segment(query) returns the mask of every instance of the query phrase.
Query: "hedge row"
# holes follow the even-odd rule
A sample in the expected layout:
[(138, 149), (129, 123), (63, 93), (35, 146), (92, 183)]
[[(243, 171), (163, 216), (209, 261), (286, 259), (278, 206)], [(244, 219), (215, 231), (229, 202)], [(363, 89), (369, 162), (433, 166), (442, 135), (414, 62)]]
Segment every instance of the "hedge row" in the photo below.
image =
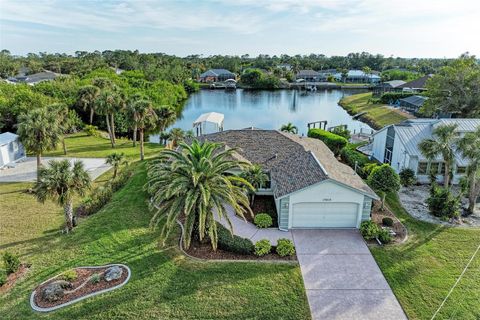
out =
[(233, 236), (229, 230), (219, 223), (217, 223), (218, 244), (218, 248), (227, 251), (231, 252), (245, 255), (249, 255), (254, 253), (254, 246), (252, 242), (248, 239), (244, 238), (234, 235)]
[(335, 155), (338, 156), (343, 148), (348, 145), (348, 140), (343, 137), (321, 129), (310, 129), (308, 132), (308, 137), (315, 138), (320, 140), (324, 142)]
[(366, 178), (367, 174), (363, 169), (366, 165), (373, 163), (367, 156), (359, 152), (355, 149), (355, 145), (349, 145), (342, 149), (340, 155), (342, 160), (351, 167), (355, 170), (355, 165), (357, 165), (357, 173), (364, 178)]
[(403, 92), (388, 92), (381, 95), (380, 100), (380, 102), (386, 104), (390, 104), (394, 103), (399, 99), (400, 99), (415, 95), (413, 94), (415, 93)]

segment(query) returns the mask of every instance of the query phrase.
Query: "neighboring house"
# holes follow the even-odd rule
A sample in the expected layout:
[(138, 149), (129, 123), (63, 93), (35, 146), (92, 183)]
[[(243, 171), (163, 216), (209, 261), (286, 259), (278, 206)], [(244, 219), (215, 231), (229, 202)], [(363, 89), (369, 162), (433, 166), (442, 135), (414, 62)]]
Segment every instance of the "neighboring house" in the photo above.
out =
[(388, 81), (377, 84), (373, 89), (373, 95), (375, 96), (379, 96), (387, 92), (390, 92), (395, 91), (394, 89), (401, 85), (405, 84), (406, 82), (402, 80), (390, 80), (392, 81)]
[(323, 80), (323, 76), (318, 72), (313, 70), (300, 70), (296, 75), (296, 79), (297, 81), (301, 79), (307, 82), (316, 82), (325, 81)]
[(17, 161), (25, 158), (25, 150), (22, 144), (20, 143), (18, 135), (8, 132), (0, 134), (0, 169), (6, 166), (11, 165)]
[[(429, 183), (430, 169), (437, 173), (437, 177), (438, 181), (442, 181), (445, 168), (443, 160), (441, 158), (430, 161), (423, 156), (418, 146), (420, 142), (433, 137), (432, 131), (439, 126), (443, 125), (458, 124), (457, 132), (460, 137), (467, 132), (473, 132), (476, 128), (480, 126), (480, 119), (410, 119), (396, 125), (390, 125), (378, 131), (373, 135), (372, 150), (372, 157), (382, 163), (389, 163), (397, 173), (408, 167), (414, 171), (420, 183)], [(455, 164), (453, 170), (453, 183), (458, 183), (461, 176), (465, 174), (468, 161), (462, 157), (459, 152), (455, 152)]]
[(416, 95), (404, 98), (398, 100), (398, 103), (399, 107), (413, 114), (418, 114), (418, 113), (420, 109), (428, 98), (429, 97), (427, 97)]
[(434, 75), (430, 74), (414, 80), (403, 84), (396, 87), (396, 91), (411, 92), (418, 92), (418, 93), (422, 92), (426, 90), (426, 84), (428, 80), (429, 79)]
[(367, 74), (365, 73), (361, 70), (349, 70), (345, 79), (343, 79), (342, 74), (343, 73), (337, 72), (334, 76), (337, 81), (341, 81), (345, 80), (345, 82), (350, 83), (370, 83), (375, 84), (380, 82), (381, 78), (376, 72), (372, 71), (372, 73)]
[(30, 85), (34, 85), (41, 82), (46, 81), (50, 81), (55, 79), (60, 75), (56, 73), (49, 71), (45, 71), (43, 72), (27, 75), (19, 75), (15, 77), (11, 77), (6, 80), (10, 83), (16, 84), (19, 83), (25, 83)]
[(236, 80), (236, 75), (233, 73), (225, 69), (210, 69), (200, 75), (199, 80), (201, 82), (209, 83), (210, 82), (219, 82), (224, 81), (230, 79)]
[(197, 139), (222, 143), (225, 149), (235, 148), (234, 159), (260, 165), (270, 178), (269, 186), (264, 189), (257, 190), (257, 194), (273, 196), (278, 214), (278, 225), (281, 230), (286, 230), (294, 228), (359, 228), (361, 222), (370, 219), (372, 200), (379, 198), (350, 167), (339, 162), (325, 144), (320, 140), (277, 131), (250, 128), (239, 130), (230, 130), (202, 136)]

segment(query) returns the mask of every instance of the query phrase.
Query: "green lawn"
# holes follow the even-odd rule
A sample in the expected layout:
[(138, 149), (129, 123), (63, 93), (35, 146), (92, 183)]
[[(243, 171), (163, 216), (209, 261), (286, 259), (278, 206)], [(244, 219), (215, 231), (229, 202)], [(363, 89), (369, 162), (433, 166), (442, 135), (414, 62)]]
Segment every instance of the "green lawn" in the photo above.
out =
[[(409, 239), (406, 244), (398, 246), (388, 246), (384, 248), (372, 247), (371, 251), (393, 290), (410, 319), (430, 319), (451, 288), (480, 243), (480, 229), (448, 228), (419, 221), (410, 217), (401, 206), (396, 196), (389, 196), (388, 201), (389, 206), (406, 226), (409, 232)], [(477, 256), (446, 303), (436, 319), (460, 319), (464, 320), (480, 318), (480, 256)]]
[(360, 118), (369, 124), (375, 129), (379, 129), (391, 124), (396, 124), (413, 116), (407, 114), (396, 109), (394, 109), (382, 104), (373, 104), (368, 102), (373, 93), (369, 92), (370, 93), (363, 93), (349, 96), (341, 99), (339, 103), (343, 108), (353, 115), (364, 112), (367, 113)]
[[(117, 138), (117, 143), (115, 148), (111, 148), (110, 140), (102, 137), (89, 136), (82, 132), (70, 135), (66, 137), (67, 152), (67, 157), (103, 158), (114, 152), (123, 152), (129, 160), (140, 160), (140, 148), (138, 142), (136, 147), (132, 147), (132, 140)], [(160, 144), (150, 143), (145, 143), (145, 155), (147, 158), (158, 154), (162, 147)], [(57, 149), (53, 151), (45, 153), (44, 156), (64, 156), (61, 144), (59, 144)]]
[[(38, 204), (31, 195), (24, 193), (29, 183), (0, 184), (0, 196), (2, 205), (0, 209), (0, 251), (7, 249), (20, 254), (22, 261), (32, 265), (30, 271), (7, 294), (0, 296), (0, 318), (8, 319), (188, 319), (308, 319), (310, 315), (299, 267), (295, 265), (254, 263), (210, 263), (195, 262), (183, 256), (176, 247), (176, 235), (172, 236), (168, 248), (158, 248), (158, 231), (153, 231), (148, 227), (151, 214), (147, 208), (147, 197), (143, 190), (146, 172), (143, 164), (136, 164), (136, 173), (127, 185), (113, 196), (112, 201), (98, 213), (82, 220), (79, 226), (69, 236), (58, 233), (63, 223), (62, 211), (52, 203)], [(113, 262), (126, 263), (132, 270), (132, 277), (129, 283), (121, 289), (91, 298), (66, 308), (44, 315), (32, 312), (28, 303), (30, 292), (37, 284), (63, 271), (76, 266), (108, 264)], [(78, 150), (83, 156), (92, 154)], [(108, 179), (108, 174), (99, 180)]]

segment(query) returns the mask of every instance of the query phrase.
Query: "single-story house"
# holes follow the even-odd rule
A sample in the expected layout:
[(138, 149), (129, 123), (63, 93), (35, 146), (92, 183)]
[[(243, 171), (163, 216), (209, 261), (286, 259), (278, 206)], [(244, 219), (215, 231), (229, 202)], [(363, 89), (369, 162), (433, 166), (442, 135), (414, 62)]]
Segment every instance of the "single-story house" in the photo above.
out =
[[(430, 161), (423, 156), (418, 146), (423, 140), (432, 138), (434, 129), (442, 125), (458, 124), (457, 130), (459, 137), (468, 132), (474, 132), (480, 125), (480, 119), (409, 119), (399, 124), (387, 126), (375, 133), (372, 137), (372, 157), (382, 163), (389, 163), (397, 173), (408, 167), (414, 171), (420, 183), (428, 183), (431, 170), (434, 170), (437, 174), (437, 180), (442, 182), (445, 169), (443, 159), (440, 158)], [(453, 170), (453, 183), (458, 183), (460, 178), (464, 175), (468, 164), (467, 160), (463, 158), (460, 152), (455, 152), (455, 164)]]
[(323, 78), (323, 76), (318, 72), (310, 69), (308, 70), (300, 70), (296, 75), (296, 79), (297, 81), (301, 79), (307, 82), (317, 82), (324, 81)]
[(377, 84), (373, 89), (373, 95), (375, 96), (379, 96), (387, 92), (395, 91), (394, 90), (394, 89), (401, 85), (405, 84), (406, 82), (402, 80), (390, 80), (392, 81), (388, 81)]
[(398, 100), (399, 107), (413, 114), (417, 114), (424, 103), (428, 98), (429, 97), (427, 97), (416, 95), (404, 98)]
[(396, 87), (394, 91), (413, 92), (422, 92), (426, 90), (426, 84), (428, 80), (429, 79), (434, 75), (430, 74), (425, 76), (424, 76), (409, 82), (403, 84)]
[(0, 133), (0, 168), (10, 165), (16, 162), (25, 158), (26, 157), (25, 150), (23, 146), (19, 140), (19, 136), (10, 132)]
[(361, 70), (349, 70), (347, 74), (345, 79), (343, 79), (343, 76), (341, 72), (337, 72), (334, 76), (337, 81), (344, 81), (348, 83), (370, 83), (375, 84), (380, 82), (381, 78), (376, 72), (372, 71), (372, 73), (367, 74)]
[(230, 79), (236, 80), (236, 75), (228, 70), (224, 69), (210, 69), (200, 75), (199, 80), (201, 82), (207, 83), (212, 82), (219, 82), (224, 81)]
[(55, 79), (60, 75), (56, 73), (49, 71), (45, 71), (37, 73), (28, 75), (19, 75), (15, 77), (11, 77), (6, 80), (10, 83), (16, 84), (19, 83), (25, 83), (30, 85), (34, 85), (41, 82), (46, 81), (50, 81)]
[(315, 139), (282, 132), (275, 130), (265, 130), (254, 128), (249, 128), (238, 130), (229, 130), (198, 137), (202, 141), (211, 141), (223, 144), (225, 149), (236, 148), (234, 158), (253, 164), (260, 165), (269, 176), (271, 182), (262, 189), (257, 190), (257, 194), (270, 196), (274, 198), (277, 212), (279, 229), (286, 230), (297, 228), (359, 228), (361, 222), (370, 219), (372, 200), (379, 198), (350, 167), (339, 162), (330, 150), (322, 141)]

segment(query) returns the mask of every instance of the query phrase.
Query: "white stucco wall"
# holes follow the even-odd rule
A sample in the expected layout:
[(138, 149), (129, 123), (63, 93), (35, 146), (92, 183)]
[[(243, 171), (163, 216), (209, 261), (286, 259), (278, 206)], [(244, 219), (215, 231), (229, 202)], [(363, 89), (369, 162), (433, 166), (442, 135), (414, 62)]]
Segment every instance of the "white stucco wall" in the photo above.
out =
[(378, 132), (374, 135), (373, 139), (372, 156), (378, 161), (382, 163), (383, 163), (384, 159), (385, 148), (386, 140), (387, 129)]
[(357, 227), (359, 227), (361, 221), (364, 199), (364, 195), (360, 193), (341, 185), (329, 180), (327, 180), (310, 187), (290, 194), (289, 212), (289, 229), (292, 225), (293, 211), (293, 205), (297, 203), (310, 202), (308, 203), (317, 202), (329, 203), (338, 202), (358, 203), (358, 210)]

